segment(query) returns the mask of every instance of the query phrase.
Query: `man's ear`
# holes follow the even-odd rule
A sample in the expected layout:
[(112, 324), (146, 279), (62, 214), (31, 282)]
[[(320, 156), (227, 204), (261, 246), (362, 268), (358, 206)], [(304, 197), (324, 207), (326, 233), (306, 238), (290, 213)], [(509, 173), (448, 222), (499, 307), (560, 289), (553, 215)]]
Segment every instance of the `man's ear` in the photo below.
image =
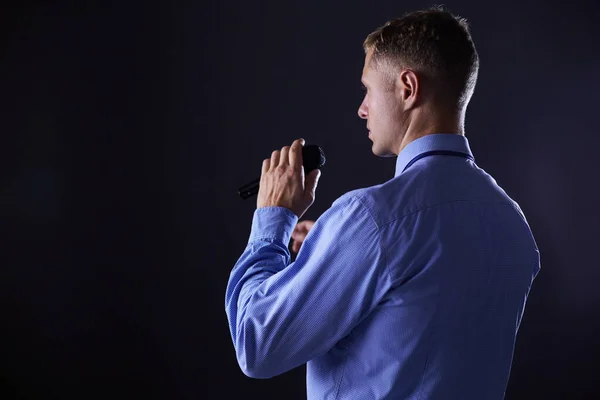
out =
[(419, 81), (417, 76), (413, 70), (407, 69), (403, 69), (400, 73), (398, 79), (398, 88), (399, 92), (398, 94), (400, 98), (405, 105), (405, 108), (411, 108), (415, 106), (417, 98), (419, 94)]

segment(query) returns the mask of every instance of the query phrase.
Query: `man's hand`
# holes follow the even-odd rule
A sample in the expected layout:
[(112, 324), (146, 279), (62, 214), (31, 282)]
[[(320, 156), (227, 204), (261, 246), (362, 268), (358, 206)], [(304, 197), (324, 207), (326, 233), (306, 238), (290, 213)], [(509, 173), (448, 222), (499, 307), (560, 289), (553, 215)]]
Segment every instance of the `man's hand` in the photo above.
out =
[(298, 253), (302, 244), (308, 233), (315, 223), (315, 221), (309, 220), (305, 220), (298, 223), (295, 228), (291, 236), (293, 241), (292, 246), (292, 250), (294, 253)]
[(302, 148), (305, 143), (304, 139), (299, 139), (294, 141), (291, 147), (287, 146), (273, 152), (270, 159), (264, 159), (257, 200), (257, 208), (276, 206), (288, 208), (300, 218), (314, 202), (316, 189), (320, 173), (319, 169), (311, 171), (305, 180), (302, 156)]

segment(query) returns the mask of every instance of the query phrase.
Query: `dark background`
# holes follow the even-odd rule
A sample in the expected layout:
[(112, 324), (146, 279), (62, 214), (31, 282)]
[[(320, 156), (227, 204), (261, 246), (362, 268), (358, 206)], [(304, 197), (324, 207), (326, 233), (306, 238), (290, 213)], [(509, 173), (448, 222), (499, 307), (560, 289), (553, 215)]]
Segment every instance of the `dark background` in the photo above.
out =
[[(328, 155), (314, 203), (304, 217), (315, 220), (338, 197), (352, 189), (379, 184), (393, 177), (395, 160), (374, 157), (364, 123), (355, 113), (361, 101), (362, 39), (376, 27), (405, 12), (433, 5), (421, 1), (193, 2), (5, 2), (0, 13), (0, 225), (3, 239), (0, 248), (0, 386), (2, 399), (128, 398), (179, 399), (220, 398), (305, 399), (305, 365), (270, 380), (250, 380), (238, 368), (223, 305), (228, 276), (247, 241), (256, 200), (240, 200), (236, 187), (259, 176), (263, 158), (299, 137), (320, 145)], [(591, 0), (560, 3), (511, 0), (493, 3), (463, 0), (445, 3), (449, 10), (468, 18), (481, 61), (478, 85), (467, 114), (466, 133), (479, 166), (487, 170), (524, 210), (540, 248), (542, 269), (532, 288), (518, 338), (506, 399), (599, 399), (598, 368), (600, 337), (597, 247), (600, 234), (598, 149), (600, 142), (597, 126), (600, 61), (600, 6)]]

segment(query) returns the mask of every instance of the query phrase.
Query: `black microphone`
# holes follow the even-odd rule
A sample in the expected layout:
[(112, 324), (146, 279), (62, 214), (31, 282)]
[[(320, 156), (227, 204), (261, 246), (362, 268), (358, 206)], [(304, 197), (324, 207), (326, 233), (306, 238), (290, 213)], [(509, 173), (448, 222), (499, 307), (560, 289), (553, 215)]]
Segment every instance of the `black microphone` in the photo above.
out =
[[(321, 169), (325, 163), (326, 159), (323, 151), (318, 145), (305, 145), (302, 149), (302, 157), (305, 174), (307, 174), (315, 169)], [(243, 199), (247, 199), (258, 193), (259, 189), (260, 178), (258, 178), (238, 189), (238, 193)]]

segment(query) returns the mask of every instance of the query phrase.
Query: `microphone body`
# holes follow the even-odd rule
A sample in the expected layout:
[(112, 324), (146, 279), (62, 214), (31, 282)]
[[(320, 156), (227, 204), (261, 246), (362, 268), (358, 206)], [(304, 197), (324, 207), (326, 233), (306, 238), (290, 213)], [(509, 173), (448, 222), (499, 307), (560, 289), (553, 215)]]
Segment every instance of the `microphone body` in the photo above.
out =
[[(326, 160), (323, 150), (318, 145), (305, 145), (302, 149), (303, 166), (306, 174), (307, 174), (313, 170), (322, 168)], [(238, 190), (238, 195), (242, 197), (242, 199), (247, 199), (257, 194), (259, 190), (260, 178), (258, 178), (242, 186)]]

